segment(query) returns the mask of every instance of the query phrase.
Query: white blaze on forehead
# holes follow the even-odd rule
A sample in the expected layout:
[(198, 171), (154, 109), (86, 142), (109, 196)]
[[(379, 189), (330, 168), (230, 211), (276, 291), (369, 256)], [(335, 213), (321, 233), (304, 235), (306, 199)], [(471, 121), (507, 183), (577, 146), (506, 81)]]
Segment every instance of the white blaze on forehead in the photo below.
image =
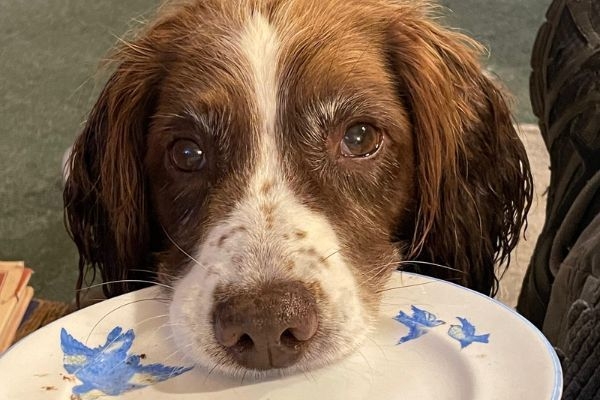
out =
[(266, 160), (265, 156), (272, 156), (275, 149), (274, 137), (277, 114), (278, 64), (280, 43), (274, 28), (264, 16), (257, 12), (249, 18), (241, 35), (239, 46), (249, 65), (249, 73), (255, 93), (254, 103), (256, 108), (258, 126), (253, 128), (258, 130), (259, 141), (261, 145), (259, 153), (263, 158), (260, 163), (273, 161), (273, 157), (266, 157), (272, 160)]

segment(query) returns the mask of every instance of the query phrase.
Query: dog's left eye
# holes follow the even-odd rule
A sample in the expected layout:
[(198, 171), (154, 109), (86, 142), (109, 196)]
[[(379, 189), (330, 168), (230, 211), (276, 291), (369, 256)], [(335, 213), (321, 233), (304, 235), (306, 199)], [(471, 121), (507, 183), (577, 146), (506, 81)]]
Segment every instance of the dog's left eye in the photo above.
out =
[(170, 152), (171, 161), (176, 168), (185, 171), (198, 171), (205, 165), (205, 156), (204, 152), (196, 142), (188, 139), (181, 139), (174, 142), (171, 147)]
[(382, 142), (382, 132), (369, 124), (363, 123), (359, 123), (349, 127), (346, 131), (341, 141), (340, 148), (342, 155), (346, 157), (359, 158), (369, 157), (377, 152)]

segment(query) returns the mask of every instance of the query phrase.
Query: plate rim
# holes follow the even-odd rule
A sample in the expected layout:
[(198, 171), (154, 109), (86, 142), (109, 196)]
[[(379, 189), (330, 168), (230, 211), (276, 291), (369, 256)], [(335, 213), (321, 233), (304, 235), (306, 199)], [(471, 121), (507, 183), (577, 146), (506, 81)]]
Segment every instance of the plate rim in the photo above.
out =
[[(541, 340), (547, 353), (550, 357), (552, 363), (554, 384), (552, 390), (550, 400), (560, 400), (563, 389), (563, 374), (559, 359), (553, 347), (545, 336), (539, 329), (523, 316), (514, 309), (498, 300), (469, 288), (456, 284), (456, 283), (425, 275), (416, 273), (399, 270), (395, 270), (393, 274), (400, 274), (421, 280), (434, 282), (444, 284), (464, 292), (476, 295), (485, 301), (489, 301), (492, 305), (496, 305), (513, 315), (524, 324), (525, 327)], [(158, 285), (153, 285), (106, 300), (111, 300), (116, 299), (122, 296), (130, 296), (136, 292), (148, 291), (157, 289)], [(76, 311), (49, 324), (36, 331), (39, 332), (56, 324), (64, 319), (84, 311), (86, 309), (82, 309)], [(0, 361), (16, 347), (28, 338), (28, 335), (17, 342), (0, 355)]]
[(563, 374), (561, 365), (556, 352), (550, 342), (542, 332), (526, 318), (513, 308), (494, 298), (474, 290), (449, 281), (416, 273), (399, 270), (395, 270), (394, 273), (399, 273), (420, 278), (422, 278), (451, 286), (478, 296), (499, 306), (514, 315), (523, 322), (526, 327), (539, 337), (544, 344), (545, 348), (551, 359), (554, 372), (554, 386), (550, 400), (561, 400), (563, 385)]

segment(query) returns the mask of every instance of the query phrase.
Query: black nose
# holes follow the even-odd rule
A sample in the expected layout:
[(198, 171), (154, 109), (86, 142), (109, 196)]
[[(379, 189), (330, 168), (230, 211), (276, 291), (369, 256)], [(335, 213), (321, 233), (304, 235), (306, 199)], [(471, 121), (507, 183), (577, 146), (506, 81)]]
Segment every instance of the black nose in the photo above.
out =
[(214, 327), (216, 340), (224, 346), (239, 364), (248, 368), (262, 370), (292, 366), (300, 357), (318, 328), (318, 317), (315, 299), (301, 283), (291, 282), (267, 285), (260, 290), (241, 293), (216, 303), (214, 311)]

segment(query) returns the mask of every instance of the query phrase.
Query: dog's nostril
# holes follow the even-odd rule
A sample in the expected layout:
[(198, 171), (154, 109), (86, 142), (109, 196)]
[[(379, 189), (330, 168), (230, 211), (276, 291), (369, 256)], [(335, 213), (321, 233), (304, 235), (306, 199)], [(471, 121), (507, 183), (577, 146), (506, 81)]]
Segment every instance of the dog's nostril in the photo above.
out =
[(280, 341), (284, 346), (293, 347), (299, 344), (300, 341), (296, 337), (291, 331), (290, 329), (286, 329), (282, 334), (280, 338)]
[(301, 342), (310, 340), (316, 333), (318, 326), (318, 320), (316, 312), (310, 308), (306, 313), (298, 318), (299, 323), (297, 326), (288, 328), (283, 334), (290, 335), (294, 339)]
[(293, 334), (291, 329), (286, 329), (281, 335), (279, 339), (280, 342), (283, 346), (288, 347), (293, 349), (302, 344), (305, 340), (300, 340), (297, 336)]
[(239, 324), (235, 324), (230, 321), (225, 320), (217, 315), (214, 325), (215, 332), (215, 336), (218, 342), (222, 345), (226, 347), (232, 347), (238, 344), (242, 339), (245, 341), (244, 336), (245, 336), (251, 341), (250, 337), (244, 333)]
[(254, 343), (251, 337), (247, 334), (243, 334), (240, 338), (235, 345), (240, 351), (246, 351), (251, 349), (254, 345)]

